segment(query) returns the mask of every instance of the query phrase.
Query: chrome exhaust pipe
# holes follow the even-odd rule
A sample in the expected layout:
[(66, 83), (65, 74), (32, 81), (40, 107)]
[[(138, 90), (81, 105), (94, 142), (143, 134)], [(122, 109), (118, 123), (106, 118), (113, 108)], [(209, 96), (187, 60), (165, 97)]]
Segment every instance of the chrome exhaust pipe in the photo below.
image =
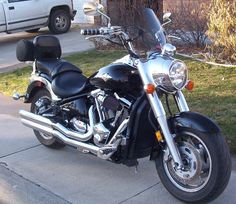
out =
[(67, 137), (58, 131), (51, 128), (52, 127), (47, 127), (41, 124), (35, 123), (37, 122), (32, 121), (22, 118), (21, 121), (24, 125), (30, 128), (37, 130), (41, 132), (55, 137), (62, 141), (62, 142), (66, 144), (74, 147), (78, 149), (83, 151), (85, 150), (94, 154), (98, 156), (99, 148), (99, 147), (85, 143), (71, 139)]
[(21, 109), (19, 113), (21, 117), (22, 118), (35, 123), (40, 124), (46, 127), (57, 130), (64, 135), (69, 138), (79, 141), (83, 141), (83, 142), (87, 141), (92, 138), (93, 133), (94, 121), (93, 110), (93, 106), (91, 106), (88, 113), (89, 117), (89, 127), (87, 133), (84, 133), (84, 134), (70, 130), (69, 130), (62, 125), (58, 123), (54, 123), (50, 120), (46, 118), (39, 115), (37, 115), (27, 111), (22, 110)]

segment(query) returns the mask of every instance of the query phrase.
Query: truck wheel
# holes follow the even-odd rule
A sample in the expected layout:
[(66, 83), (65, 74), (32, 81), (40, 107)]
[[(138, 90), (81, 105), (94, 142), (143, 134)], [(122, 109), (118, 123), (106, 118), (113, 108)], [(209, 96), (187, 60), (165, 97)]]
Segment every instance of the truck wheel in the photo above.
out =
[(36, 29), (26, 30), (27, 33), (36, 33), (41, 29), (39, 28)]
[(65, 33), (70, 29), (71, 25), (71, 18), (69, 12), (68, 12), (64, 10), (56, 10), (57, 11), (53, 11), (51, 14), (49, 22), (49, 27), (48, 25), (50, 32), (51, 32), (55, 34), (60, 34)]

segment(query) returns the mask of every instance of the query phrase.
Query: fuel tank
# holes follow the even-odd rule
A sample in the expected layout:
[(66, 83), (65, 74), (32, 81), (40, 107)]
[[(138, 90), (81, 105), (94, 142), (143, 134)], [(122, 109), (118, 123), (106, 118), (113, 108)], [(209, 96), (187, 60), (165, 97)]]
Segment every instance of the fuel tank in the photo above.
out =
[(142, 86), (142, 82), (137, 69), (136, 69), (129, 65), (121, 63), (117, 63), (115, 64), (111, 64), (107, 66), (102, 68), (91, 78), (90, 79), (90, 83), (98, 88), (102, 89), (115, 91), (120, 92), (129, 92), (138, 91), (140, 90)]

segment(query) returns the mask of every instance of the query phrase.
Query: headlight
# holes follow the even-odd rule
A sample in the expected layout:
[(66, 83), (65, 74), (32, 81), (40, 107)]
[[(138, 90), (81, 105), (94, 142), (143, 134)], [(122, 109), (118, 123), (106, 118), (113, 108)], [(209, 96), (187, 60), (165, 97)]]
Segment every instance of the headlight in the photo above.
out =
[(162, 65), (162, 69), (157, 71), (157, 68), (152, 74), (154, 81), (158, 87), (168, 92), (174, 92), (174, 91), (183, 89), (187, 82), (188, 76), (188, 71), (186, 66), (183, 62), (176, 60), (172, 61), (172, 63), (163, 63)]
[(175, 62), (174, 62), (170, 69), (169, 74), (169, 75), (171, 82), (176, 89), (179, 90), (183, 88), (186, 84), (187, 80), (187, 76), (188, 74), (186, 65), (183, 62), (177, 61)]

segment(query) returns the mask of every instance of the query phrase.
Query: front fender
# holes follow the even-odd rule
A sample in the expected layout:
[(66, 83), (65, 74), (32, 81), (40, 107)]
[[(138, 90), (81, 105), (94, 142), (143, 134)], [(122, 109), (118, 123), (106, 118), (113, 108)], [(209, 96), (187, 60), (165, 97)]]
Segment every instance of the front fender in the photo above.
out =
[(177, 129), (182, 127), (197, 130), (204, 133), (210, 133), (212, 134), (221, 132), (221, 130), (220, 128), (214, 121), (207, 117), (199, 113), (193, 112), (181, 112), (173, 118), (170, 119), (170, 121), (172, 128), (177, 128)]

